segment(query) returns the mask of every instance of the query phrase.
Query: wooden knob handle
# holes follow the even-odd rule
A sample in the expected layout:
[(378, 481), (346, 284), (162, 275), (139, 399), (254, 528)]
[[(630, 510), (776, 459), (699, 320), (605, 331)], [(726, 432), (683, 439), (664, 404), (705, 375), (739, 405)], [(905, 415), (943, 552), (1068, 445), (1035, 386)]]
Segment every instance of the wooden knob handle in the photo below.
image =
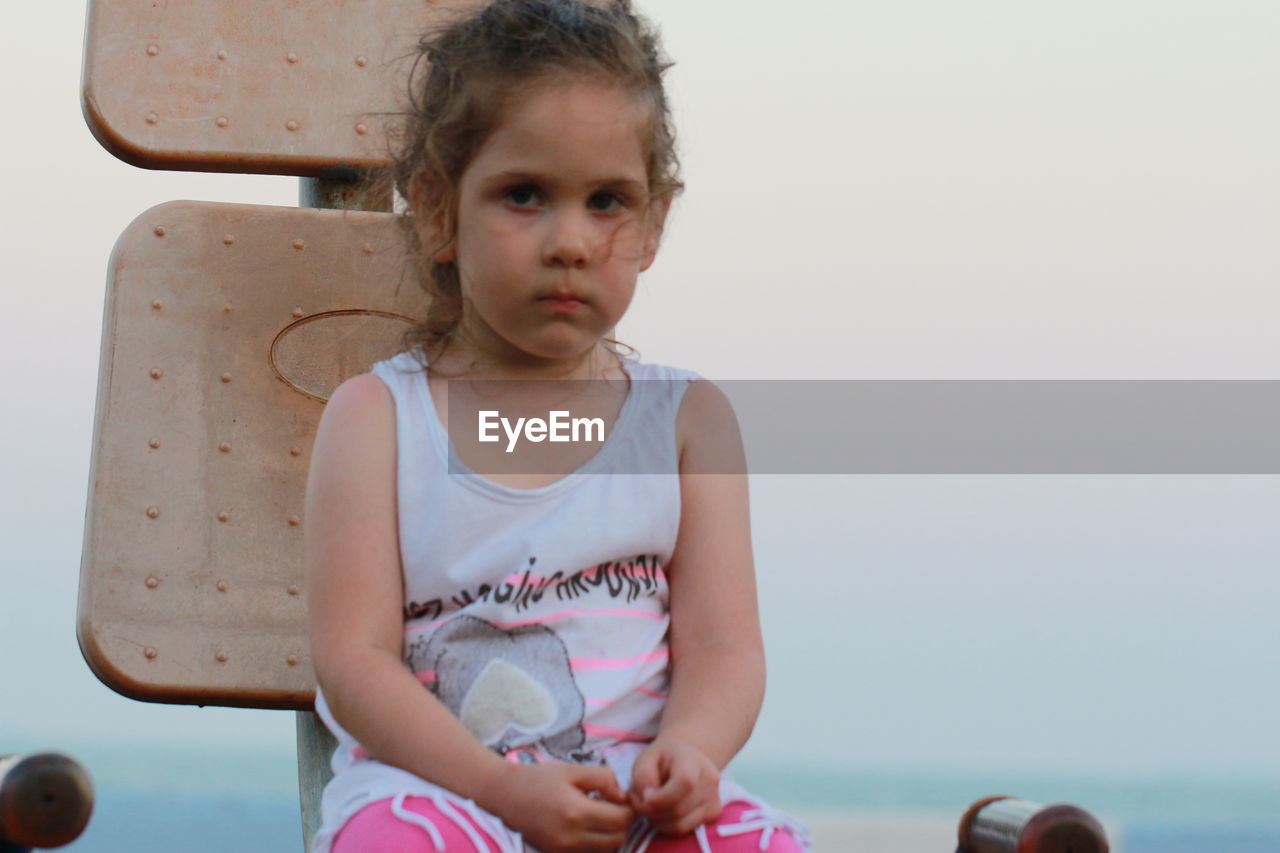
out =
[(960, 820), (958, 853), (1108, 853), (1109, 846), (1102, 826), (1091, 814), (1075, 806), (1065, 804), (1046, 806), (1010, 797), (987, 797), (974, 803)]
[(79, 836), (89, 821), (93, 805), (93, 790), (89, 775), (78, 762), (66, 755), (49, 752), (26, 756), (12, 755), (0, 756), (0, 841), (24, 847), (50, 848), (65, 845)]

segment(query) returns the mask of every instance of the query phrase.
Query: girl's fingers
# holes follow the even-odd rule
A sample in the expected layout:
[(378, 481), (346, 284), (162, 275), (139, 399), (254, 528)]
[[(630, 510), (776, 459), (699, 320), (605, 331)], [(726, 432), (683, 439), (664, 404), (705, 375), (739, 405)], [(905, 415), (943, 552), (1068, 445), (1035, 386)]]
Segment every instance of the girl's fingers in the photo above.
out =
[(661, 812), (657, 812), (649, 816), (652, 823), (664, 834), (683, 834), (706, 822), (713, 821), (719, 817), (722, 810), (718, 792), (714, 789), (703, 794), (696, 792), (693, 797), (681, 802), (674, 807)]
[(585, 829), (595, 832), (613, 832), (620, 831), (624, 832), (630, 825), (634, 818), (634, 812), (627, 806), (600, 800), (592, 800), (584, 810), (581, 824)]
[(602, 795), (604, 799), (612, 803), (623, 803), (627, 801), (626, 793), (621, 788), (614, 773), (610, 768), (600, 765), (571, 765), (571, 783), (580, 790), (586, 793), (597, 792)]
[(650, 789), (643, 798), (642, 802), (646, 812), (659, 815), (673, 808), (688, 796), (695, 788), (694, 779), (688, 774), (679, 772), (674, 768), (664, 783), (658, 789)]
[(642, 803), (649, 789), (658, 789), (662, 783), (661, 779), (659, 753), (655, 750), (650, 749), (642, 753), (633, 765), (631, 781), (631, 792), (633, 799), (637, 804)]

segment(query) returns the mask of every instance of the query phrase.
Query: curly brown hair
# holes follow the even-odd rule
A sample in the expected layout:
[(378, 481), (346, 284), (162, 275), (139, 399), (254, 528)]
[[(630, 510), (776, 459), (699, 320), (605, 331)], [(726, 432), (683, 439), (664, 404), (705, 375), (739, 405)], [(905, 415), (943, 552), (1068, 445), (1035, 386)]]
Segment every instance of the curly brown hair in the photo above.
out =
[[(631, 0), (494, 0), (465, 16), (447, 20), (420, 39), (409, 83), (408, 105), (389, 135), (393, 168), (381, 178), (410, 203), (412, 213), (397, 217), (421, 286), (429, 298), (426, 319), (406, 333), (405, 346), (433, 356), (444, 349), (464, 317), (459, 272), (454, 261), (437, 262), (434, 257), (455, 240), (459, 183), (468, 164), (502, 119), (507, 106), (552, 79), (568, 76), (607, 82), (648, 100), (651, 107), (643, 141), (652, 212), (683, 190), (675, 147), (675, 132), (661, 75), (673, 64), (664, 56), (656, 30), (632, 10)], [(413, 217), (425, 217), (439, 236), (438, 245), (424, 246)], [(615, 348), (619, 342), (606, 337), (606, 345)]]

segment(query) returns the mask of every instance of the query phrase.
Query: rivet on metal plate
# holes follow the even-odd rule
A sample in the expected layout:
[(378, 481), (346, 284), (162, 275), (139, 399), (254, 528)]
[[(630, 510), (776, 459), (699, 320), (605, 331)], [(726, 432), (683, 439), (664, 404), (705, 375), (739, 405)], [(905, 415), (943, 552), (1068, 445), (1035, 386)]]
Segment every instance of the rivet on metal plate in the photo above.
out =
[(301, 455), (301, 448), (297, 447), (293, 447), (290, 451), (291, 455), (296, 457)]
[(305, 241), (299, 238), (293, 241), (292, 245), (295, 250), (300, 250), (304, 249), (305, 245)]
[(233, 306), (229, 304), (225, 304), (223, 307), (223, 311), (226, 312), (230, 312), (233, 310)]
[(219, 49), (216, 55), (219, 60), (226, 60), (228, 56), (228, 52), (224, 49)]
[(289, 656), (286, 661), (289, 666), (295, 666), (299, 663), (295, 656)]
[(164, 226), (156, 226), (153, 230), (154, 235), (157, 237), (164, 237), (167, 233)]
[(228, 126), (229, 122), (228, 118), (225, 116), (218, 116), (215, 121), (216, 126), (220, 128), (225, 128)]
[(223, 442), (219, 444), (219, 450), (224, 453), (230, 452), (231, 446), (227, 442)]
[(148, 659), (152, 660), (156, 658), (158, 654), (158, 650), (153, 647), (146, 647), (144, 650), (144, 656)]
[(225, 663), (227, 660), (227, 654), (219, 652), (215, 655), (215, 659), (220, 663)]
[(228, 587), (226, 581), (219, 580), (216, 584), (216, 589), (221, 592), (226, 592)]
[(159, 517), (160, 511), (158, 507), (154, 506), (149, 506), (146, 510), (146, 514), (149, 518), (154, 519)]
[(228, 383), (232, 381), (232, 377), (230, 373), (223, 373), (220, 378), (223, 383)]
[(159, 45), (155, 44), (149, 44), (146, 49), (147, 54), (152, 57), (157, 56), (160, 51)]
[(288, 131), (293, 132), (298, 130), (299, 126), (298, 121), (290, 119), (286, 122), (285, 126)]
[(149, 374), (153, 380), (158, 380), (163, 377), (163, 372), (157, 368), (151, 369)]
[(157, 449), (161, 447), (161, 439), (152, 437), (148, 443), (149, 447), (153, 449)]
[(145, 579), (145, 584), (147, 588), (154, 589), (158, 587), (160, 582), (158, 578), (154, 576), (150, 576)]
[(294, 64), (298, 63), (298, 58), (297, 54), (293, 52), (289, 52), (286, 56), (287, 63)]
[(144, 117), (145, 121), (149, 124), (157, 124), (159, 117), (155, 111), (151, 111), (146, 113)]
[(151, 307), (155, 310), (160, 311), (163, 307), (162, 301), (157, 299), (151, 302)]
[(296, 307), (291, 312), (292, 316), (296, 318), (300, 318), (303, 316), (303, 312), (300, 307)]
[(223, 236), (223, 241), (225, 245), (230, 246), (234, 244), (235, 240), (235, 236), (231, 234), (227, 234)]
[(360, 55), (355, 58), (355, 64), (359, 67), (365, 67), (367, 64), (367, 59), (364, 55)]
[(355, 132), (360, 135), (364, 135), (367, 134), (368, 130), (367, 126), (363, 123), (359, 123), (355, 125)]
[(290, 596), (296, 596), (300, 594), (300, 589), (296, 586), (290, 586), (287, 591)]
[(224, 523), (229, 520), (229, 513), (223, 511), (218, 513), (217, 517), (219, 521)]
[(295, 516), (290, 516), (288, 519), (288, 524), (291, 526), (297, 526), (301, 523), (299, 517)]
[(374, 250), (372, 244), (364, 244), (362, 249), (365, 254), (372, 254)]

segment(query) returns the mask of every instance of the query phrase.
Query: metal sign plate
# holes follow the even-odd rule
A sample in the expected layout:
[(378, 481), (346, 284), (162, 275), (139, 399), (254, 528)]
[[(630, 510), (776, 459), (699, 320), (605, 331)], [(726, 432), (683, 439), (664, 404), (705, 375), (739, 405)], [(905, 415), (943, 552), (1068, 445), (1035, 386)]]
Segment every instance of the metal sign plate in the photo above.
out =
[(308, 709), (313, 695), (301, 557), (305, 481), (312, 439), (323, 401), (341, 380), (402, 349), (402, 335), (424, 304), (390, 214), (172, 201), (149, 210), (128, 226), (115, 247), (108, 281), (94, 448), (79, 601), (78, 636), (84, 656), (100, 679), (124, 695), (149, 701)]
[(104, 147), (123, 160), (144, 168), (316, 176), (335, 166), (369, 168), (386, 165), (385, 113), (402, 108), (418, 39), (430, 24), (475, 4), (473, 0), (113, 0), (90, 0), (85, 45), (83, 108), (89, 127)]

